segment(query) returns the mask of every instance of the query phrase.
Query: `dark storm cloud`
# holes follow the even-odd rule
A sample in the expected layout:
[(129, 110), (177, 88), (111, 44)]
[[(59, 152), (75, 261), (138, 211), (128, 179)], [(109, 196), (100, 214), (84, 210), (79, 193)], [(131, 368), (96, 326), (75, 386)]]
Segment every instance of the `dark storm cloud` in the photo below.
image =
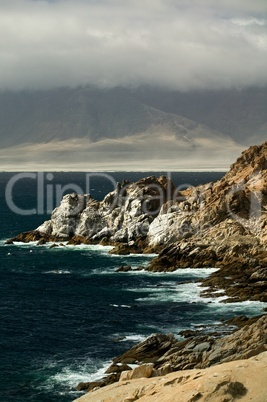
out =
[(185, 90), (193, 88), (221, 88), (234, 86), (263, 85), (267, 84), (266, 68), (267, 64), (267, 0), (221, 0), (217, 1), (211, 0), (196, 1), (192, 0), (104, 0), (100, 1), (90, 0), (0, 0), (0, 89), (43, 88), (66, 85), (71, 86), (90, 83), (104, 87), (137, 85), (145, 83)]

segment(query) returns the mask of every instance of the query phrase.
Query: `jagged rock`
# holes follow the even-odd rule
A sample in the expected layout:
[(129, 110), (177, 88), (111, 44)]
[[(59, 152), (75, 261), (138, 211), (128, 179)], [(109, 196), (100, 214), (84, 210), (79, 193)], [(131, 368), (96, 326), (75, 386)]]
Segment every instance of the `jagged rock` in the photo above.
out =
[[(195, 368), (202, 369), (215, 365), (238, 360), (248, 359), (261, 353), (267, 351), (267, 315), (250, 318), (240, 317), (242, 328), (234, 330), (233, 325), (237, 324), (237, 318), (229, 322), (232, 333), (226, 336), (200, 335), (196, 333), (192, 336), (183, 340), (177, 340), (172, 334), (168, 335), (156, 334), (139, 343), (119, 357), (114, 359), (111, 371), (116, 370), (115, 375), (106, 379), (102, 379), (92, 384), (79, 385), (79, 388), (90, 390), (96, 387), (103, 387), (103, 380), (110, 383), (113, 381), (128, 381), (135, 378), (165, 375), (174, 371), (186, 370)], [(140, 365), (131, 371), (121, 372), (121, 368), (126, 362), (133, 363), (139, 363)]]
[(56, 240), (54, 238), (54, 237), (49, 234), (45, 234), (41, 233), (37, 230), (32, 230), (34, 231), (20, 233), (20, 234), (13, 238), (9, 240), (10, 243), (19, 242), (29, 243), (30, 242), (38, 242), (43, 241), (47, 242)]
[[(211, 274), (208, 278), (203, 280), (201, 286), (207, 287), (201, 294), (202, 296), (213, 297), (219, 289), (224, 289), (224, 295), (228, 297), (224, 301), (224, 302), (252, 300), (256, 300), (266, 302), (267, 298), (266, 292), (267, 280), (262, 277), (263, 273), (266, 271), (266, 268), (254, 268), (245, 264), (241, 269), (239, 265), (230, 264)], [(262, 281), (255, 280), (256, 276), (261, 276)]]
[(13, 241), (28, 241), (44, 239), (51, 239), (55, 241), (71, 240), (72, 244), (76, 244), (85, 243), (89, 241), (94, 243), (104, 240), (110, 244), (135, 242), (138, 238), (138, 244), (132, 244), (133, 252), (142, 252), (147, 243), (143, 244), (142, 238), (146, 238), (149, 226), (153, 220), (158, 214), (162, 205), (173, 197), (174, 190), (174, 185), (168, 177), (162, 176), (158, 178), (151, 176), (139, 180), (135, 183), (130, 183), (126, 181), (104, 197), (103, 201), (99, 202), (93, 199), (87, 194), (83, 195), (74, 193), (65, 195), (62, 200), (60, 205), (52, 212), (50, 220), (45, 222), (34, 231), (17, 236)]
[[(248, 325), (243, 325), (243, 327), (229, 335), (222, 337), (207, 335), (197, 335), (187, 338), (183, 341), (179, 341), (173, 337), (165, 343), (162, 338), (163, 344), (168, 347), (162, 348), (162, 342), (152, 342), (151, 337), (140, 343), (114, 361), (123, 361), (125, 356), (134, 356), (136, 361), (149, 361), (154, 364), (154, 367), (159, 373), (167, 367), (170, 371), (184, 370), (190, 368), (204, 368), (214, 364), (241, 359), (245, 359), (267, 350), (267, 314), (259, 317), (247, 320)], [(152, 344), (155, 351), (151, 350)]]
[(163, 335), (165, 334), (153, 334), (144, 341), (134, 346), (129, 350), (119, 357), (113, 359), (114, 363), (132, 363), (141, 362), (152, 363), (165, 353), (171, 346), (177, 342), (174, 336), (171, 334)]

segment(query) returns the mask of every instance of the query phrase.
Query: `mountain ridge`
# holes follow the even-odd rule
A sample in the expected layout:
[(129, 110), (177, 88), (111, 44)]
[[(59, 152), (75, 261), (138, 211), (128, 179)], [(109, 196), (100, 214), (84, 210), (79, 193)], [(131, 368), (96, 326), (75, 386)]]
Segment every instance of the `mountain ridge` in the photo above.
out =
[[(208, 124), (212, 119), (206, 116), (216, 94), (185, 94), (163, 90), (114, 88), (105, 90), (87, 86), (74, 88), (60, 88), (43, 91), (0, 92), (0, 164), (3, 170), (13, 170), (14, 166), (22, 170), (32, 168), (36, 170), (53, 168), (62, 170), (89, 169), (100, 169), (127, 170), (129, 163), (132, 170), (138, 170), (144, 161), (151, 170), (158, 170), (159, 166), (163, 168), (175, 170), (178, 164), (180, 168), (217, 168), (222, 166), (225, 171), (244, 148), (246, 143), (251, 138), (240, 139), (240, 135), (231, 135), (232, 131), (223, 131), (228, 123), (234, 128), (242, 109), (242, 102), (236, 106), (240, 113), (233, 112), (231, 120), (227, 111), (220, 110), (223, 99), (227, 100), (231, 95), (217, 95), (220, 100), (209, 113), (217, 117), (217, 123), (211, 128)], [(263, 111), (264, 105), (255, 104), (253, 108), (251, 122), (247, 124), (249, 116), (239, 124), (248, 131), (255, 121), (259, 122), (254, 134), (249, 135), (253, 139), (260, 129), (265, 137), (265, 115)], [(264, 99), (265, 91), (259, 89), (258, 99)], [(226, 120), (225, 124), (220, 126), (220, 120)], [(243, 98), (239, 92), (238, 98)]]

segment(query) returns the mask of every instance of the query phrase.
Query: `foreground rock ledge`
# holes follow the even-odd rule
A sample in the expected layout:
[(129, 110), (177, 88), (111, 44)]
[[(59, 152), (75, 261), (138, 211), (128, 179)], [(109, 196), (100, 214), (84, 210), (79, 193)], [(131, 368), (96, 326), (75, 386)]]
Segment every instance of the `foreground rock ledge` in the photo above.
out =
[[(157, 377), (160, 384), (162, 376), (167, 375), (168, 373), (191, 369), (202, 369), (227, 362), (250, 358), (266, 351), (267, 349), (267, 315), (249, 319), (245, 317), (242, 318), (238, 317), (233, 320), (229, 324), (239, 323), (242, 327), (229, 335), (222, 337), (220, 333), (208, 334), (201, 334), (197, 331), (193, 334), (189, 332), (184, 340), (179, 341), (171, 334), (164, 335), (160, 334), (151, 335), (150, 337), (134, 346), (119, 357), (113, 359), (113, 363), (107, 371), (108, 376), (98, 381), (86, 383), (80, 383), (77, 389), (90, 392), (108, 386), (113, 383), (118, 381), (121, 383), (134, 379), (141, 378)], [(137, 363), (137, 367), (133, 369), (126, 364)]]
[(266, 380), (267, 364), (267, 351), (256, 356), (246, 360), (239, 360), (215, 366), (203, 370), (198, 369), (181, 371), (173, 373), (157, 378), (134, 379), (129, 381), (123, 381), (95, 391), (75, 400), (79, 402), (130, 402), (139, 400), (143, 402), (224, 402), (238, 401), (243, 402), (266, 402), (267, 398), (267, 384)]

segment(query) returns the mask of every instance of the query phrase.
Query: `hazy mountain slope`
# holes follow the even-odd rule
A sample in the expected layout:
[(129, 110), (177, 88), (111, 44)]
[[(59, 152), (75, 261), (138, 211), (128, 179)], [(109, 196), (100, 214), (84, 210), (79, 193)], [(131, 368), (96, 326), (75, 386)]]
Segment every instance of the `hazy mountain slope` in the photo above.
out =
[(267, 88), (247, 88), (239, 90), (204, 91), (194, 91), (186, 93), (175, 91), (166, 91), (148, 87), (142, 87), (137, 90), (133, 91), (133, 95), (138, 100), (166, 112), (178, 114), (199, 122), (230, 136), (238, 142), (247, 145), (251, 145), (257, 142), (262, 142), (267, 140)]
[[(52, 140), (68, 140), (74, 138), (87, 138), (94, 142), (106, 138), (119, 138), (142, 133), (161, 130), (163, 134), (170, 131), (179, 139), (185, 140), (184, 136), (197, 138), (198, 134), (212, 138), (223, 137), (223, 134), (176, 114), (164, 112), (141, 102), (134, 98), (129, 91), (119, 88), (103, 91), (87, 87), (74, 89), (57, 89), (49, 91), (44, 91), (12, 93), (0, 93), (0, 145), (5, 146), (11, 146), (26, 143), (48, 142)], [(226, 142), (230, 139), (225, 138)]]
[[(227, 135), (198, 122), (172, 112), (169, 102), (171, 98), (164, 97), (161, 93), (157, 94), (158, 99), (153, 100), (153, 92), (146, 92), (147, 99), (139, 99), (141, 92), (118, 88), (103, 90), (92, 87), (81, 87), (73, 89), (62, 88), (46, 91), (1, 92), (0, 97), (0, 169), (71, 169), (81, 169), (85, 166), (91, 169), (97, 168), (114, 169), (161, 169), (222, 167), (227, 169), (244, 147)], [(195, 102), (191, 107), (197, 109)], [(175, 102), (171, 107), (175, 109)]]

